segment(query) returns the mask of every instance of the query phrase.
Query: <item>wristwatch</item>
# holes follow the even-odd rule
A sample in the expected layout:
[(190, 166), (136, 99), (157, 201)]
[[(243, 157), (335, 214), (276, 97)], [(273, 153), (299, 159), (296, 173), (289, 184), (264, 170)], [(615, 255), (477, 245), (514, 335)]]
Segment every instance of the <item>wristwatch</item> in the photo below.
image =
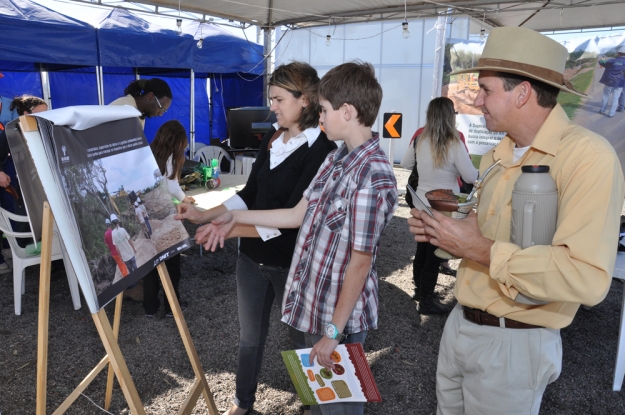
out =
[(325, 336), (331, 339), (341, 341), (343, 340), (345, 336), (344, 334), (339, 332), (338, 328), (332, 323), (330, 323), (326, 326), (325, 331)]

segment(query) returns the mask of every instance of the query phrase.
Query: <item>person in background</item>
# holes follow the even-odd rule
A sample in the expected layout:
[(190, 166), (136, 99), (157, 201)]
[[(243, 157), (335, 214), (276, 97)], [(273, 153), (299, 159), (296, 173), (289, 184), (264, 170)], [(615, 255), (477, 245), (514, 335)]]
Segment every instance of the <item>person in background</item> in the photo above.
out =
[[(429, 103), (426, 115), (426, 124), (418, 139), (416, 148), (410, 146), (407, 153), (402, 162), (402, 166), (407, 168), (410, 160), (414, 163), (415, 157), (419, 178), (417, 195), (424, 203), (428, 203), (425, 195), (428, 191), (438, 189), (450, 189), (456, 193), (460, 192), (457, 177), (460, 175), (465, 182), (474, 182), (477, 178), (477, 172), (460, 137), (460, 132), (456, 129), (454, 103), (449, 98), (440, 97), (434, 99)], [(415, 287), (415, 294), (414, 298), (418, 300), (417, 310), (422, 314), (445, 314), (449, 312), (450, 308), (438, 302), (434, 297), (434, 293), (438, 278), (439, 267), (442, 260), (433, 253), (437, 247), (427, 242), (418, 242), (415, 257), (413, 261), (413, 279)]]
[[(188, 219), (195, 223), (206, 223), (231, 210), (257, 210), (295, 207), (326, 157), (336, 147), (321, 130), (319, 124), (318, 76), (316, 70), (306, 63), (295, 62), (276, 67), (269, 81), (270, 110), (276, 115), (277, 122), (262, 140), (259, 151), (246, 185), (241, 191), (221, 205), (202, 213), (189, 205), (183, 204), (177, 219)], [(240, 415), (251, 411), (254, 402), (270, 320), (270, 313), (273, 303), (282, 304), (284, 291), (299, 229), (286, 229), (282, 227), (238, 226), (232, 230), (231, 237), (241, 237), (237, 265), (237, 288), (240, 334), (234, 405), (227, 411), (226, 415)], [(290, 329), (289, 333), (296, 349), (306, 348), (305, 341), (301, 332)], [(198, 237), (206, 227), (200, 227), (195, 240), (201, 242)]]
[[(603, 96), (601, 108), (599, 112), (610, 117), (614, 117), (615, 113), (619, 108), (620, 99), (625, 85), (625, 46), (618, 48), (616, 57), (608, 60), (604, 59), (599, 60), (599, 65), (605, 69), (603, 74), (599, 82), (604, 85), (603, 92)], [(609, 114), (606, 114), (607, 106), (611, 96), (612, 99)], [(619, 111), (623, 111), (622, 104)]]
[(111, 235), (113, 244), (117, 249), (121, 256), (126, 266), (129, 274), (137, 269), (135, 254), (136, 256), (136, 250), (132, 241), (128, 233), (121, 225), (118, 218), (115, 214), (111, 214), (110, 220), (112, 225), (112, 231)]
[[(158, 78), (153, 78), (149, 79), (142, 79), (131, 81), (124, 91), (125, 95), (113, 101), (108, 105), (129, 105), (138, 109), (141, 113), (139, 120), (143, 128), (145, 127), (145, 119), (163, 115), (171, 105), (173, 97), (170, 87), (166, 82)], [(135, 285), (130, 287), (124, 291), (124, 297), (140, 302), (144, 301), (143, 285), (146, 279), (142, 279)], [(130, 203), (134, 203), (133, 199)]]
[(144, 203), (141, 199), (142, 198), (138, 197), (137, 200), (139, 207), (142, 211), (144, 214), (144, 219), (150, 235), (152, 235), (152, 229), (149, 220), (149, 215)]
[[(400, 165), (405, 168), (412, 171), (416, 165), (416, 161), (415, 159), (416, 155), (414, 147), (418, 138), (422, 133), (426, 127), (420, 127), (413, 135), (409, 143), (409, 146), (402, 158)], [(454, 277), (456, 276), (456, 270), (450, 267), (448, 259), (440, 262), (440, 272), (447, 275)], [(467, 149), (465, 137), (462, 132), (458, 130), (459, 136), (460, 139)], [(467, 182), (463, 183), (460, 177), (457, 178), (462, 192), (464, 192), (463, 187)], [(418, 300), (418, 291), (417, 289), (413, 295), (413, 299)], [(455, 115), (457, 115), (458, 111), (455, 111)], [(413, 274), (413, 279), (415, 278)]]
[(145, 127), (145, 119), (158, 116), (162, 116), (169, 108), (173, 99), (171, 90), (166, 82), (158, 78), (153, 78), (149, 79), (142, 79), (131, 81), (124, 91), (125, 96), (118, 98), (108, 105), (129, 105), (138, 109), (142, 114), (139, 118), (143, 127)]
[[(185, 159), (185, 151), (188, 141), (186, 132), (181, 123), (175, 120), (171, 120), (164, 123), (158, 130), (153, 141), (150, 146), (160, 171), (167, 181), (167, 188), (171, 196), (179, 201), (190, 203), (194, 203), (194, 199), (189, 196), (185, 196), (178, 182)], [(158, 297), (160, 289), (160, 280), (157, 270), (153, 269), (144, 279), (144, 309), (147, 317), (153, 317), (162, 306)], [(188, 301), (180, 300), (179, 283), (181, 275), (180, 266), (180, 255), (176, 255), (165, 261), (181, 310), (185, 311), (189, 306)], [(165, 308), (166, 316), (174, 318), (169, 301), (165, 301)], [(136, 208), (137, 216), (143, 216), (143, 210)], [(139, 206), (139, 202), (135, 202), (135, 206)]]
[[(462, 259), (453, 291), (458, 303), (447, 319), (440, 344), (436, 380), (438, 414), (538, 414), (545, 387), (559, 377), (562, 367), (562, 346), (560, 330), (571, 323), (581, 304), (596, 305), (605, 298), (612, 281), (625, 188), (623, 173), (613, 147), (602, 137), (571, 122), (557, 99), (559, 91), (580, 95), (564, 77), (565, 65), (570, 56), (566, 48), (544, 35), (522, 27), (502, 27), (492, 29), (476, 67), (457, 72), (479, 72), (480, 90), (473, 104), (483, 111), (487, 129), (506, 133), (499, 143), (481, 158), (480, 172), (500, 160), (485, 179), (478, 197), (477, 214), (472, 212), (464, 219), (454, 220), (436, 211), (433, 217), (413, 208), (408, 223), (417, 242), (429, 242)], [(558, 195), (557, 224), (551, 245), (536, 245), (523, 249), (510, 242), (512, 190), (524, 166), (547, 165), (556, 184)], [(544, 302), (538, 306), (515, 302), (518, 293)]]
[(147, 225), (144, 211), (140, 208), (139, 202), (135, 202), (134, 205), (134, 212), (137, 219), (149, 240), (150, 237), (151, 239), (151, 231), (149, 227)]
[(105, 224), (107, 225), (107, 229), (104, 235), (104, 241), (108, 248), (111, 255), (115, 261), (123, 278), (128, 275), (128, 270), (112, 240), (112, 226), (111, 222), (109, 218), (105, 219)]
[[(7, 137), (3, 127), (0, 131), (0, 206), (9, 212), (24, 216), (26, 215), (26, 211), (13, 159), (11, 156)], [(12, 100), (8, 109), (19, 116), (46, 111), (48, 107), (46, 102), (40, 98), (28, 95), (23, 95)], [(23, 222), (13, 222), (14, 230), (22, 232), (26, 232), (30, 229), (28, 224)], [(3, 255), (0, 250), (0, 273), (8, 272), (10, 268), (4, 259)], [(25, 246), (31, 240), (23, 238), (17, 238), (19, 246)], [(62, 266), (62, 261), (53, 263), (55, 270)]]

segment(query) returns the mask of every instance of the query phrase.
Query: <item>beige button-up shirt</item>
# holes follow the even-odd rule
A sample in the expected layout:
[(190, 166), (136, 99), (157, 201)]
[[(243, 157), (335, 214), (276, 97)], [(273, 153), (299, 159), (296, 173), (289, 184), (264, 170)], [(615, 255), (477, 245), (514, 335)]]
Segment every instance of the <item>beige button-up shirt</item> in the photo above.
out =
[[(454, 292), (460, 304), (484, 310), (498, 317), (505, 317), (526, 323), (558, 329), (569, 325), (581, 304), (594, 305), (604, 299), (610, 286), (615, 260), (625, 188), (621, 166), (612, 146), (602, 137), (571, 122), (559, 103), (553, 110), (537, 134), (528, 151), (517, 162), (513, 162), (514, 142), (507, 136), (493, 149), (482, 157), (480, 169), (481, 173), (498, 159), (503, 161), (486, 177), (478, 202), (478, 222), (484, 237), (496, 241), (491, 249), (491, 263), (489, 269), (465, 258), (461, 263)], [(524, 249), (510, 242), (511, 208), (512, 189), (524, 165), (549, 165), (551, 174), (557, 185), (559, 202), (556, 232), (551, 246), (534, 246)], [(513, 300), (519, 292), (534, 298), (551, 302), (545, 305), (535, 306), (518, 303)]]

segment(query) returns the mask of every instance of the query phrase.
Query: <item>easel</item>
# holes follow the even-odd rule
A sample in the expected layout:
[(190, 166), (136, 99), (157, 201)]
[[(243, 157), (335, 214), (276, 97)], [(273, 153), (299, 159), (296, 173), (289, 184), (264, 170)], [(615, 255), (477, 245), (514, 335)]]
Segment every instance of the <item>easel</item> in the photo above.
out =
[[(107, 409), (111, 399), (114, 373), (117, 378), (132, 415), (145, 415), (144, 408), (117, 342), (121, 315), (122, 293), (116, 299), (114, 322), (114, 330), (111, 326), (104, 308), (92, 315), (95, 325), (107, 354), (101, 360), (57, 409), (52, 414), (63, 414), (103, 369), (110, 364), (105, 398)], [(54, 217), (48, 202), (44, 202), (41, 250), (39, 308), (38, 323), (37, 390), (36, 415), (46, 415), (49, 311), (50, 299), (50, 279), (52, 240)], [(211, 415), (219, 415), (195, 348), (181, 310), (165, 264), (159, 264), (157, 267), (165, 293), (172, 307), (173, 314), (195, 374), (196, 381), (181, 408), (178, 414), (190, 414), (202, 393)], [(20, 117), (22, 131), (34, 131), (38, 129), (36, 121), (31, 117)]]

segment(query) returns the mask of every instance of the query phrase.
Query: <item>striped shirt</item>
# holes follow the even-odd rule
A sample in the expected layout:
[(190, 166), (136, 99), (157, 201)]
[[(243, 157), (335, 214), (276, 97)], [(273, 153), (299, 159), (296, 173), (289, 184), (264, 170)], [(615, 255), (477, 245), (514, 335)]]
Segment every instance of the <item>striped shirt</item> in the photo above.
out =
[(372, 264), (361, 294), (343, 332), (349, 334), (377, 328), (378, 300), (378, 278), (375, 263), (381, 235), (389, 223), (398, 204), (397, 186), (393, 171), (384, 153), (379, 147), (379, 139), (377, 135), (349, 153), (345, 145), (330, 153), (304, 194), (309, 203), (298, 237), (285, 290), (282, 321), (301, 331), (313, 334), (322, 334), (327, 324), (331, 322), (353, 249), (372, 254)]

